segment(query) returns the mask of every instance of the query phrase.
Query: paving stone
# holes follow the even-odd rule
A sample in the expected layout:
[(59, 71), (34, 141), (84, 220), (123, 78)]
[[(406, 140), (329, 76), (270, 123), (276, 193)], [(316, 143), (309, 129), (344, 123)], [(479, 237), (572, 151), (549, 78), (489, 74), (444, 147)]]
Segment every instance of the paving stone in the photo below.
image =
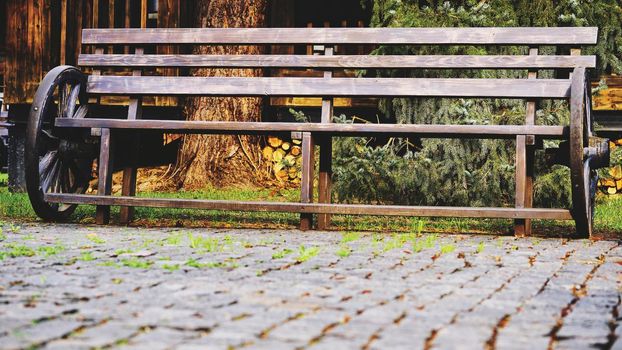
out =
[(84, 344), (91, 348), (101, 348), (108, 345), (112, 345), (130, 338), (139, 331), (137, 328), (127, 323), (123, 322), (112, 321), (104, 324), (88, 328), (82, 332), (68, 339), (69, 342), (73, 341), (77, 344)]
[[(361, 349), (420, 349), (434, 332), (432, 348), (483, 349), (498, 325), (494, 346), (500, 349), (548, 348), (552, 330), (558, 334), (554, 349), (607, 348), (609, 340), (622, 337), (622, 328), (614, 315), (621, 315), (620, 292), (622, 285), (622, 248), (616, 242), (457, 235), (439, 235), (434, 247), (417, 253), (405, 252), (411, 244), (379, 254), (370, 233), (349, 244), (356, 249), (345, 259), (335, 253), (343, 234), (334, 232), (305, 232), (284, 230), (155, 229), (48, 224), (24, 224), (20, 234), (8, 234), (0, 249), (11, 242), (36, 248), (60, 243), (67, 249), (53, 257), (7, 258), (0, 262), (0, 349), (24, 349), (40, 346), (46, 349), (87, 349), (114, 346), (131, 349), (228, 349), (232, 346), (244, 349)], [(229, 243), (217, 251), (208, 252), (190, 248), (188, 233)], [(320, 247), (320, 253), (305, 263), (296, 263), (297, 250), (300, 245)], [(203, 264), (219, 262), (225, 264), (198, 268), (183, 265), (190, 259)], [(454, 244), (456, 252), (436, 256), (442, 244)], [(287, 248), (295, 252), (282, 259), (273, 259), (273, 254)], [(136, 267), (122, 266), (127, 258), (136, 263)], [(485, 250), (476, 252), (479, 242), (484, 242)], [(102, 239), (102, 243), (93, 242), (93, 234)], [(82, 259), (87, 252), (96, 260)], [(179, 263), (179, 269), (164, 268)], [(31, 234), (36, 240), (24, 240)], [(561, 317), (562, 327), (555, 329)], [(246, 241), (254, 247), (245, 249)]]
[(14, 349), (29, 348), (65, 336), (78, 329), (83, 325), (79, 322), (73, 320), (59, 319), (46, 321), (30, 326), (14, 330), (10, 333), (0, 338), (0, 343), (3, 348), (8, 349)]

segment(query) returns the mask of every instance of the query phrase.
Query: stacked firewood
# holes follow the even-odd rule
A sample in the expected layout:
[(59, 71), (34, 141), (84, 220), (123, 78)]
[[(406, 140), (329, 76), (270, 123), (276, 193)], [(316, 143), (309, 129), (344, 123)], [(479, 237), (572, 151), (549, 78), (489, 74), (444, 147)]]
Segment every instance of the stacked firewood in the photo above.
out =
[(301, 140), (297, 139), (285, 139), (273, 136), (269, 136), (266, 140), (266, 145), (262, 148), (262, 153), (271, 173), (278, 181), (282, 183), (299, 184), (301, 180), (302, 155)]
[[(612, 195), (618, 193), (622, 193), (622, 166), (618, 164), (608, 169), (607, 175), (599, 179), (598, 185), (601, 190), (606, 193)], [(620, 140), (610, 142), (610, 146), (612, 153), (616, 147), (622, 147), (622, 139), (618, 139)]]

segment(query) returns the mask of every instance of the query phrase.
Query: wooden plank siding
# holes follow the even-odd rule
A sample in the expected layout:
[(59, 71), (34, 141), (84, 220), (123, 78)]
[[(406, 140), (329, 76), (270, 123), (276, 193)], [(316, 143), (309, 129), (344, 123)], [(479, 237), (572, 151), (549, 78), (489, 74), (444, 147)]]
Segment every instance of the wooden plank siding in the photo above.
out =
[[(5, 86), (4, 102), (8, 104), (22, 104), (31, 103), (37, 87), (47, 71), (60, 64), (77, 65), (79, 53), (87, 54), (95, 51), (93, 47), (81, 47), (83, 28), (96, 28), (102, 26), (139, 26), (141, 22), (140, 16), (146, 13), (146, 0), (139, 0), (145, 4), (144, 12), (134, 4), (140, 4), (132, 0), (61, 0), (57, 1), (39, 0), (8, 0), (2, 2), (2, 6), (6, 6), (6, 57), (4, 67)], [(168, 0), (170, 4), (180, 0)]]

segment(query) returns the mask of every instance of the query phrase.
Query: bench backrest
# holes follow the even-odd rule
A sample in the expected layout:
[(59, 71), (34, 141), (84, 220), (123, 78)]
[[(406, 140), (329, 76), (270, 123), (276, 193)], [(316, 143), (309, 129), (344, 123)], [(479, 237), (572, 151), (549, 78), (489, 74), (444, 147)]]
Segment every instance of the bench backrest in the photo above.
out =
[[(333, 46), (338, 45), (501, 45), (535, 47), (542, 46), (563, 46), (575, 48), (585, 45), (594, 45), (597, 41), (597, 28), (589, 27), (563, 28), (239, 28), (213, 29), (199, 28), (177, 29), (84, 29), (82, 35), (82, 44), (99, 47), (95, 54), (84, 53), (79, 56), (78, 64), (85, 67), (104, 68), (117, 67), (138, 69), (150, 67), (259, 68), (363, 69), (368, 68), (398, 68), (421, 69), (437, 68), (468, 69), (570, 69), (576, 67), (593, 68), (596, 62), (595, 57), (586, 55), (497, 55), (493, 56), (433, 55), (374, 56), (369, 55), (239, 55), (142, 54), (142, 49), (135, 54), (105, 54), (102, 48), (112, 45), (150, 46), (157, 45), (284, 45), (296, 44)], [(494, 79), (494, 84), (488, 79), (384, 78), (268, 78), (125, 76), (91, 75), (88, 90), (91, 94), (116, 95), (195, 95), (218, 96), (420, 96), (535, 98), (567, 98), (570, 93), (570, 81), (566, 79)]]

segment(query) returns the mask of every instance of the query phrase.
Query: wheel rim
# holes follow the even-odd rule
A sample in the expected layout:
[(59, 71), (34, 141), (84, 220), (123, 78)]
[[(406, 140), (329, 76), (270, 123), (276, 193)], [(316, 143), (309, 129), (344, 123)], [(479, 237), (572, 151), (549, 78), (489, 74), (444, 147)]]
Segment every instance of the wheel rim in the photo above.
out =
[(572, 101), (571, 112), (569, 149), (570, 153), (570, 162), (573, 206), (572, 213), (576, 223), (577, 235), (583, 237), (590, 237), (593, 231), (594, 207), (598, 177), (596, 169), (608, 166), (609, 162), (609, 151), (608, 140), (594, 138), (593, 130), (593, 122), (591, 114), (591, 90), (588, 77), (580, 69), (577, 77), (573, 76), (573, 80), (583, 78), (585, 82), (584, 86), (579, 86), (573, 82), (572, 96), (581, 95)]
[(83, 131), (73, 130), (69, 132), (55, 128), (54, 123), (56, 118), (85, 118), (88, 110), (88, 100), (86, 94), (84, 77), (78, 69), (71, 67), (57, 67), (46, 75), (35, 95), (27, 127), (26, 152), (26, 176), (28, 193), (35, 212), (42, 218), (48, 220), (57, 220), (64, 219), (74, 211), (75, 205), (44, 202), (44, 193), (84, 193), (88, 187), (93, 156), (84, 151), (89, 148)]

